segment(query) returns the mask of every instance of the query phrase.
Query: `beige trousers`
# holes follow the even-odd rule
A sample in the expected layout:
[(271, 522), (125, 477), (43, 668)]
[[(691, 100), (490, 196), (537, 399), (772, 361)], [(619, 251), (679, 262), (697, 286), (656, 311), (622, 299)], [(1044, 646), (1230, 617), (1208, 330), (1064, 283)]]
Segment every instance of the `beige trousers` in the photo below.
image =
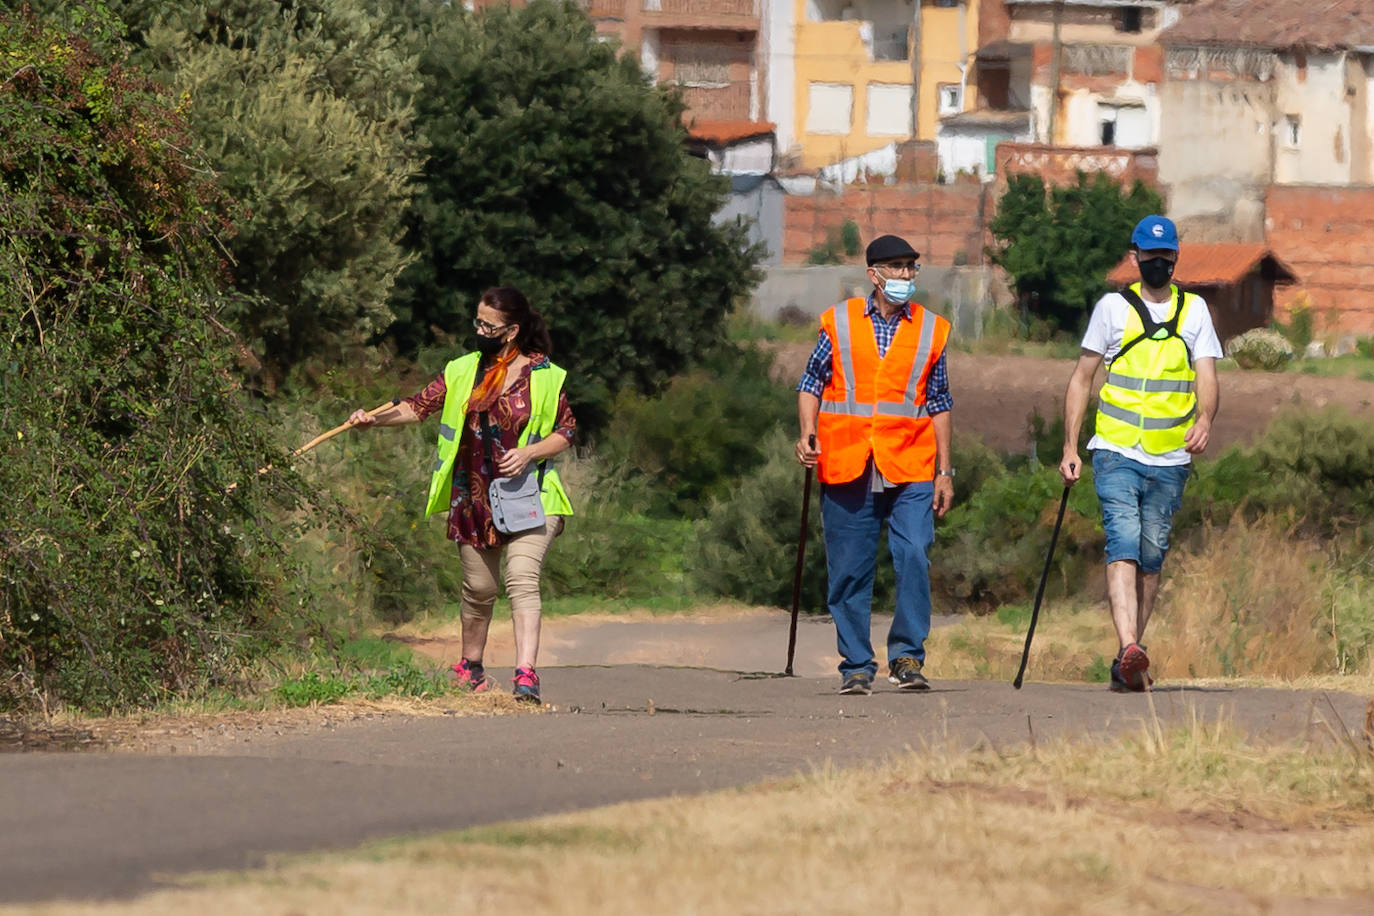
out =
[(461, 609), (463, 657), (472, 662), (482, 661), (494, 605), (498, 592), (498, 567), (502, 562), (504, 552), (503, 577), (512, 608), (517, 667), (534, 668), (538, 650), (542, 607), (540, 589), (542, 567), (550, 545), (564, 527), (563, 516), (548, 516), (544, 526), (512, 536), (504, 547), (484, 549), (465, 544), (460, 546), (462, 576)]

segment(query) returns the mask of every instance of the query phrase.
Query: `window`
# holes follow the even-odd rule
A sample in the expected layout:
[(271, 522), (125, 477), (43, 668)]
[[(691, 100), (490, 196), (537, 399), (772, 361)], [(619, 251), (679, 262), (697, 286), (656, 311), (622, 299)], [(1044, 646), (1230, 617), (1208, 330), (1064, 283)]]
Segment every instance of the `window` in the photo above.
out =
[(959, 4), (959, 0), (934, 0), (934, 6), (938, 8), (956, 8)]
[(867, 101), (866, 130), (868, 135), (874, 137), (909, 137), (911, 120), (911, 86), (907, 84), (890, 84), (870, 83), (867, 88)]
[(1100, 121), (1100, 143), (1104, 146), (1111, 146), (1115, 144), (1116, 123), (1115, 119), (1107, 120), (1105, 119)]
[(1120, 12), (1120, 16), (1116, 30), (1127, 33), (1138, 33), (1142, 31), (1142, 10), (1138, 7), (1123, 7)]
[(1285, 145), (1290, 148), (1298, 148), (1301, 144), (1301, 119), (1300, 115), (1293, 114), (1285, 115), (1284, 132), (1284, 137)]
[(937, 88), (938, 108), (938, 114), (942, 116), (956, 114), (963, 110), (963, 90), (961, 84), (939, 84)]
[(847, 84), (813, 82), (809, 84), (808, 99), (808, 108), (805, 129), (807, 133), (847, 135), (851, 131), (854, 86)]

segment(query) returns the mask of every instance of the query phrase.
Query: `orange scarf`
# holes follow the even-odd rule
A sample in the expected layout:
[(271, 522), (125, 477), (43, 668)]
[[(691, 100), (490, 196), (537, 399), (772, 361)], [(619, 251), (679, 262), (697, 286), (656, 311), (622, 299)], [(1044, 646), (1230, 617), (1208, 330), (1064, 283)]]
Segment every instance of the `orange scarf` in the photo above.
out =
[(506, 347), (497, 357), (495, 361), (485, 372), (481, 380), (474, 388), (468, 403), (468, 412), (478, 412), (490, 409), (503, 390), (508, 368), (520, 353), (520, 349), (512, 344)]

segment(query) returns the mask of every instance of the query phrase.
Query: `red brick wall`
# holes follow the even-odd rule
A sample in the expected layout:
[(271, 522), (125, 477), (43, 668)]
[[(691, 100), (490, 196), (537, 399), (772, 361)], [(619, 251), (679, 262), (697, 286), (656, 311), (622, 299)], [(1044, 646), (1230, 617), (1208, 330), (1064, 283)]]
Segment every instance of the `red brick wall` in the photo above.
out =
[(785, 199), (783, 263), (803, 264), (813, 248), (823, 246), (832, 233), (837, 237), (845, 220), (853, 220), (859, 228), (861, 247), (859, 256), (847, 260), (863, 264), (862, 247), (880, 235), (892, 233), (903, 237), (921, 253), (923, 263), (948, 267), (957, 263), (978, 264), (983, 262), (983, 250), (987, 243), (985, 211), (990, 219), (993, 202), (989, 191), (977, 184), (877, 187), (848, 187), (841, 193), (818, 192), (810, 196), (788, 195)]
[(1048, 185), (1061, 186), (1075, 183), (1078, 169), (1088, 173), (1105, 172), (1128, 187), (1137, 179), (1158, 190), (1158, 164), (1157, 151), (1153, 149), (1129, 150), (1113, 147), (1059, 147), (1039, 144), (1006, 142), (997, 144), (995, 153), (998, 193), (1005, 189), (1008, 174), (1037, 173)]
[(1305, 186), (1272, 186), (1266, 195), (1267, 241), (1273, 253), (1299, 276), (1299, 286), (1277, 289), (1275, 314), (1286, 320), (1288, 307), (1302, 294), (1318, 314), (1317, 331), (1374, 334), (1374, 187), (1340, 188)]

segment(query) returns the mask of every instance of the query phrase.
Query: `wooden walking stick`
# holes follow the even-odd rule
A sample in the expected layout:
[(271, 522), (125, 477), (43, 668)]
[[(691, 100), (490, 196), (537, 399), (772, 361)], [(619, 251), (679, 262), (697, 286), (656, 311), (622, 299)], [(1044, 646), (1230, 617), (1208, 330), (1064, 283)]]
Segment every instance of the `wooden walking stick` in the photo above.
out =
[[(355, 422), (350, 420), (330, 430), (317, 436), (290, 453), (291, 458), (297, 457), (311, 450), (320, 444), (355, 426)], [(394, 398), (366, 412), (370, 416), (375, 416), (400, 404), (400, 398)], [(262, 476), (273, 468), (270, 464), (259, 469), (257, 473)], [(237, 488), (238, 483), (228, 485), (225, 492), (232, 492)]]
[(1063, 492), (1044, 567), (1035, 598), (1019, 669), (1012, 683), (1015, 690), (1021, 688), (1029, 657), (1029, 653), (1044, 590), (1050, 570), (1053, 555), (1062, 524), (1070, 491), (1070, 485), (1065, 485)]
[[(809, 529), (808, 523), (809, 515), (810, 496), (814, 467), (807, 467), (805, 473), (798, 551), (794, 575), (792, 606), (785, 675), (793, 676), (793, 667), (806, 541)], [(817, 442), (814, 434), (808, 437), (808, 445), (813, 451)]]

